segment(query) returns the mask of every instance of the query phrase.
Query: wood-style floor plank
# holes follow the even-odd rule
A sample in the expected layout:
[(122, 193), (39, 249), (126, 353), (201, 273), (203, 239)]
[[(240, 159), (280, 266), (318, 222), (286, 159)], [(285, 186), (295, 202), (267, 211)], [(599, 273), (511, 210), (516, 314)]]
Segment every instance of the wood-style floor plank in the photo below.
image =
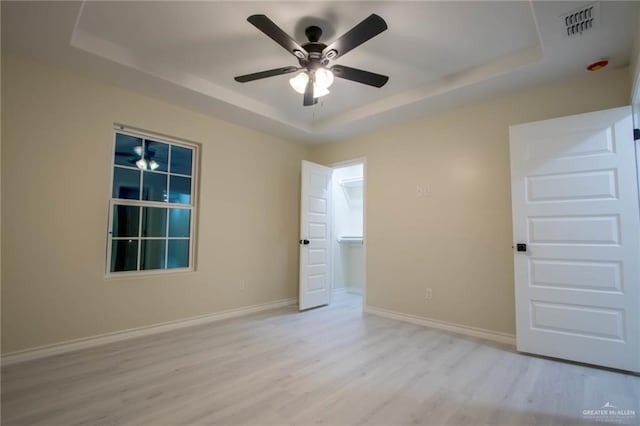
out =
[[(263, 425), (395, 425), (406, 424), (493, 425), (640, 424), (640, 376), (520, 354), (506, 346), (361, 313), (360, 296), (341, 293), (330, 307), (300, 313), (291, 307), (97, 347), (2, 368), (2, 425), (182, 425), (186, 424)], [(583, 410), (598, 409), (607, 402), (636, 413), (636, 417), (595, 419), (583, 415)]]

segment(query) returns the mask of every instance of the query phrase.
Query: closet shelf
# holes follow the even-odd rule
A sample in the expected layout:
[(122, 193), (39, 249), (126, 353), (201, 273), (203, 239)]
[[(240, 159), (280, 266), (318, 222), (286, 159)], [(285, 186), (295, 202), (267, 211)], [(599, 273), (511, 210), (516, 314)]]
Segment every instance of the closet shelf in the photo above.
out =
[(348, 202), (357, 205), (361, 204), (363, 200), (363, 177), (356, 177), (352, 178), (347, 178), (340, 180), (339, 184), (342, 188)]
[(362, 187), (363, 185), (363, 177), (354, 177), (352, 178), (347, 178), (340, 180), (340, 185), (347, 188), (353, 188)]
[(343, 244), (347, 244), (362, 245), (363, 243), (363, 237), (361, 236), (341, 236), (339, 237), (338, 238), (338, 243)]

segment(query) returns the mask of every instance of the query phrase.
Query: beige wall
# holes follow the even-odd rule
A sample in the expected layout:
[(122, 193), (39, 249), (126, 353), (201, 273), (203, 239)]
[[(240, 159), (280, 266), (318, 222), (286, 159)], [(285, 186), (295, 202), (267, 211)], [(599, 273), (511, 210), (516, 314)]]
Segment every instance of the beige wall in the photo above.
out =
[[(296, 296), (298, 267), (299, 179), (300, 163), (309, 148), (234, 125), (38, 63), (27, 62), (15, 57), (2, 57), (2, 257), (2, 349), (4, 353), (92, 335), (178, 319)], [(201, 175), (197, 253), (197, 272), (140, 279), (104, 280), (105, 253), (113, 127), (116, 122), (201, 143)], [(247, 280), (246, 291), (240, 291), (239, 280)]]
[[(508, 125), (621, 106), (628, 103), (630, 88), (627, 68), (591, 74), (583, 77), (522, 91), (427, 118), (337, 143), (314, 147), (311, 159), (325, 164), (362, 157), (367, 159), (367, 303), (374, 307), (507, 333), (514, 333), (514, 302)], [(431, 196), (416, 198), (417, 185), (431, 186)], [(426, 287), (433, 288), (433, 300), (426, 304), (424, 297)]]
[[(640, 13), (637, 20), (637, 24), (630, 61), (629, 74), (631, 80), (630, 101), (636, 103), (640, 103), (640, 27)], [(635, 114), (638, 115), (638, 111), (634, 111)]]
[[(627, 69), (602, 72), (568, 81), (527, 90), (338, 143), (307, 148), (57, 69), (11, 57), (2, 57), (2, 347), (3, 353), (114, 331), (286, 298), (297, 295), (300, 159), (328, 163), (366, 156), (368, 177), (367, 248), (368, 303), (376, 307), (509, 333), (514, 332), (508, 125), (618, 106), (628, 103), (630, 88)], [(202, 143), (197, 272), (140, 279), (104, 280), (105, 252), (113, 124), (117, 122)], [(415, 198), (418, 184), (431, 186), (430, 197)], [(427, 304), (423, 298), (426, 286), (433, 288), (433, 300)], [(247, 280), (247, 290), (241, 291), (240, 280)]]
[(629, 68), (629, 76), (631, 80), (630, 94), (629, 95), (630, 102), (633, 106), (634, 126), (636, 128), (640, 127), (640, 15), (639, 13), (637, 21), (636, 31)]

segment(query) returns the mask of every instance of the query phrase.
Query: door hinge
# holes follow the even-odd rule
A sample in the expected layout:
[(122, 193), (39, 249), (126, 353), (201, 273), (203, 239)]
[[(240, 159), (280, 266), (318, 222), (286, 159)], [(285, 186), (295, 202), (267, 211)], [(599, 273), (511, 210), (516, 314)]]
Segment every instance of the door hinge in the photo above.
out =
[(640, 140), (640, 129), (635, 128), (634, 131), (634, 141)]

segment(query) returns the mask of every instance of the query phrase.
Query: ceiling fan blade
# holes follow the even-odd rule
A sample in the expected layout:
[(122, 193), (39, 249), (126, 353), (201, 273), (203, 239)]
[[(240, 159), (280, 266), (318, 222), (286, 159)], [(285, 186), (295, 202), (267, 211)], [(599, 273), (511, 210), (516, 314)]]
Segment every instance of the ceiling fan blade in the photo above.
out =
[(305, 49), (301, 46), (292, 38), (287, 34), (265, 15), (260, 14), (247, 17), (247, 21), (249, 22), (273, 40), (299, 59), (307, 59), (308, 55)]
[(341, 78), (372, 86), (379, 88), (385, 85), (389, 79), (389, 77), (371, 72), (353, 68), (342, 65), (334, 65), (331, 69), (335, 76)]
[[(351, 50), (360, 45), (384, 31), (388, 28), (384, 19), (373, 13), (338, 39), (326, 47), (323, 51), (323, 55), (332, 60), (344, 55)], [(336, 53), (329, 53), (334, 50)]]
[(314, 98), (313, 79), (310, 78), (307, 83), (304, 94), (303, 101), (303, 106), (309, 106), (313, 105), (317, 102)]
[(300, 69), (299, 67), (289, 66), (290, 67), (285, 67), (263, 71), (255, 73), (234, 77), (237, 82), (242, 82), (242, 83), (256, 80), (275, 76), (294, 72)]

